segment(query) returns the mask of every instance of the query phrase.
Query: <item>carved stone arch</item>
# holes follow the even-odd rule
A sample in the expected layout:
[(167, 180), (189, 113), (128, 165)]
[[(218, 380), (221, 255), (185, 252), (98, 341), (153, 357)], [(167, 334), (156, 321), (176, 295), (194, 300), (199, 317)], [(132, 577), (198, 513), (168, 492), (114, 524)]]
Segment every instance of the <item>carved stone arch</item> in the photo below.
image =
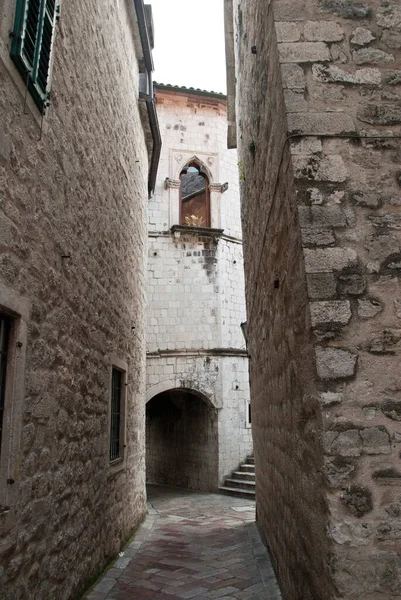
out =
[(214, 180), (213, 174), (210, 169), (203, 160), (199, 158), (196, 154), (189, 158), (188, 155), (182, 157), (182, 160), (179, 162), (178, 167), (174, 175), (174, 180), (179, 180), (182, 171), (192, 163), (195, 163), (198, 167), (200, 172), (206, 176), (209, 182), (209, 185), (215, 183)]
[(182, 385), (177, 385), (178, 382), (174, 379), (172, 380), (167, 380), (158, 384), (152, 386), (147, 390), (146, 397), (146, 404), (156, 396), (164, 392), (173, 390), (177, 390), (186, 391), (195, 395), (202, 399), (209, 407), (217, 409), (222, 407), (217, 406), (216, 399), (214, 395), (210, 395), (207, 391), (200, 388), (200, 386), (183, 387)]

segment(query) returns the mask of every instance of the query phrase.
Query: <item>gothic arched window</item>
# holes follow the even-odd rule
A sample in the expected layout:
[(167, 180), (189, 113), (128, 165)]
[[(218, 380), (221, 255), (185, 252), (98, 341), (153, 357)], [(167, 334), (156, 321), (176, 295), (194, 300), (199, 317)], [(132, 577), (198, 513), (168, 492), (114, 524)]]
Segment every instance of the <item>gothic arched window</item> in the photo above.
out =
[(209, 182), (207, 177), (201, 170), (201, 166), (195, 161), (188, 164), (183, 170), (180, 175), (180, 224), (183, 225), (203, 227), (210, 227), (211, 223), (210, 212), (210, 199)]

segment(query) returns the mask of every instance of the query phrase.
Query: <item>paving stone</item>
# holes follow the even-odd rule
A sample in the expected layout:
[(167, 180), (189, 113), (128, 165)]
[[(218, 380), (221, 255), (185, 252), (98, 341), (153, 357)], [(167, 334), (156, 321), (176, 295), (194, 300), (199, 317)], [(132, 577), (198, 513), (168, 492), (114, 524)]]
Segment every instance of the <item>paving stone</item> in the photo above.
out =
[(281, 598), (267, 550), (262, 543), (255, 525), (255, 502), (214, 494), (190, 492), (151, 486), (149, 492), (149, 500), (152, 511), (132, 542), (115, 565), (85, 598), (91, 600), (192, 600), (249, 600), (273, 598), (277, 600)]

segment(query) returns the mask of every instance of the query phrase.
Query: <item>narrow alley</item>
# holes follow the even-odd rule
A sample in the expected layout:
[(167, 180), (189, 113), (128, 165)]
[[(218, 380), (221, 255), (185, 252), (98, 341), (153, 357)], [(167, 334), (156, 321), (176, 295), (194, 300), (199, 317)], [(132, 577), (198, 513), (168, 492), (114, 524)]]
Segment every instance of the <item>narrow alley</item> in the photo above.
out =
[(245, 499), (150, 485), (148, 492), (148, 516), (124, 554), (84, 598), (88, 600), (171, 600), (176, 599), (219, 600), (277, 600), (281, 598), (267, 552), (260, 539), (255, 523), (255, 502)]

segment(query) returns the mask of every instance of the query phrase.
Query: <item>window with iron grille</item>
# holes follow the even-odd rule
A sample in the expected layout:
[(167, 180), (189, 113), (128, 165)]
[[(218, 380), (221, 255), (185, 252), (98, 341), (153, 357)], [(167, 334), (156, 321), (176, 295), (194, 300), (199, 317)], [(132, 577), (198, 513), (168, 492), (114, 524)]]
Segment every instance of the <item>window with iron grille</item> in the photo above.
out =
[(110, 426), (110, 461), (113, 461), (122, 457), (122, 434), (123, 412), (123, 407), (122, 403), (123, 399), (123, 372), (113, 367), (112, 370), (111, 393), (111, 403)]
[(43, 115), (49, 102), (50, 93), (49, 84), (52, 46), (53, 44), (55, 28), (58, 16), (59, 6), (57, 0), (17, 0), (13, 37), (11, 48), (11, 56), (16, 66), (24, 79), (27, 87), (40, 111)]
[(5, 316), (0, 314), (0, 453), (1, 451), (3, 425), (3, 417), (5, 405), (6, 374), (7, 368), (7, 356), (9, 336), (11, 325), (10, 319)]

